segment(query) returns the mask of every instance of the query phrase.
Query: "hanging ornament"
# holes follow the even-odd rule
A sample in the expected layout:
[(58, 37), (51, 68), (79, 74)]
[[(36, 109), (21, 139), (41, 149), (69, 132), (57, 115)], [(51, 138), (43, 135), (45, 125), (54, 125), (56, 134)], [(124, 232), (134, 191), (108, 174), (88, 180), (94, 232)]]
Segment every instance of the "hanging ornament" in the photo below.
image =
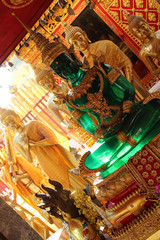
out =
[(58, 4), (61, 8), (65, 8), (67, 4), (67, 1), (65, 0), (58, 0), (57, 4), (58, 2)]

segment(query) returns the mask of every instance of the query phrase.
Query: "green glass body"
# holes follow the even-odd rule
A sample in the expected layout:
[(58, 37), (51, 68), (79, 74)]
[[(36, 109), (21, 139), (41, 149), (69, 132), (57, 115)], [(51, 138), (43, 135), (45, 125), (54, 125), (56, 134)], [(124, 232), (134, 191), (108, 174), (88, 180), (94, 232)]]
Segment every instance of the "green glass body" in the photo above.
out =
[[(130, 114), (122, 114), (120, 121), (118, 121), (110, 127), (106, 128), (103, 135), (104, 139), (99, 139), (91, 149), (91, 152), (85, 160), (85, 166), (89, 169), (94, 170), (105, 164), (105, 169), (100, 173), (102, 178), (103, 178), (112, 173), (128, 161), (131, 156), (132, 156), (159, 133), (160, 125), (160, 100), (155, 99), (144, 105), (140, 102), (135, 104), (134, 101), (135, 95), (135, 91), (132, 85), (128, 82), (126, 78), (120, 75), (112, 85), (109, 82), (102, 74), (104, 86), (103, 91), (103, 96), (109, 106), (121, 106), (125, 100), (131, 100), (134, 104), (134, 109)], [(97, 74), (91, 86), (85, 95), (84, 93), (79, 99), (78, 97), (73, 101), (74, 107), (81, 111), (82, 115), (78, 120), (79, 123), (85, 130), (94, 135), (98, 126), (94, 124), (93, 119), (94, 117), (101, 127), (101, 123), (100, 114), (93, 108), (87, 108), (79, 109), (79, 107), (84, 107), (88, 103), (87, 94), (89, 93), (95, 94), (99, 91), (100, 85), (100, 80)], [(73, 58), (67, 54), (63, 53), (56, 58), (52, 63), (50, 67), (61, 77), (71, 82), (74, 89), (84, 78), (86, 71), (82, 70)], [(129, 135), (138, 143), (133, 147), (126, 142), (122, 143), (115, 135), (120, 131), (124, 132), (128, 137)], [(104, 124), (111, 120), (116, 114), (118, 110), (111, 110), (113, 115), (103, 117)], [(113, 68), (108, 65), (101, 64), (107, 74)], [(68, 106), (68, 107), (71, 112), (73, 108)]]

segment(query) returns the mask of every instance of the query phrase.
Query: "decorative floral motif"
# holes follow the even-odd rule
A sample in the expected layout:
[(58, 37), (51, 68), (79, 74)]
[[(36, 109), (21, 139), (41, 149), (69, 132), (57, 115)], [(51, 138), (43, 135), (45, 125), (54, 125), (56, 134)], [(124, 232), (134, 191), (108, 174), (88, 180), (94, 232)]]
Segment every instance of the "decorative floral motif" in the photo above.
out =
[(156, 178), (157, 182), (159, 182), (160, 184), (160, 176)]
[(153, 156), (150, 156), (149, 155), (148, 160), (150, 163), (153, 162), (154, 159)]
[(142, 173), (142, 176), (145, 178), (147, 178), (149, 175), (146, 171)]
[(149, 163), (148, 165), (147, 163), (146, 168), (148, 171), (151, 170), (152, 167)]
[(154, 168), (157, 169), (160, 167), (160, 165), (157, 161), (155, 164), (154, 162)]
[(142, 171), (143, 169), (143, 165), (140, 165), (137, 167), (138, 171)]
[(148, 154), (149, 153), (145, 150), (143, 150), (142, 153), (143, 156), (147, 156)]
[(154, 185), (154, 180), (153, 179), (149, 179), (148, 182), (149, 185), (152, 186)]
[(155, 177), (157, 176), (157, 171), (156, 170), (152, 170), (151, 173), (152, 176)]
[(136, 165), (138, 164), (138, 159), (134, 158), (133, 160), (133, 164)]
[(144, 158), (142, 158), (141, 161), (142, 164), (146, 164), (146, 159)]

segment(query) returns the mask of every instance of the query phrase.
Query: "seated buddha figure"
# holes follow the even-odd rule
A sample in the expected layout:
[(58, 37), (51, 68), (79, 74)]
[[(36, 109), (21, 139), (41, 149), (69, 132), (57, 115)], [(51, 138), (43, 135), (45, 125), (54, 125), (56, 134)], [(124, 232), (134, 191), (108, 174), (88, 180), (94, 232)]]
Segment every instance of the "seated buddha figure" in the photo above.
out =
[(72, 154), (59, 144), (56, 136), (51, 129), (47, 127), (42, 123), (38, 121), (32, 121), (25, 125), (21, 121), (20, 117), (13, 110), (1, 109), (1, 122), (11, 130), (17, 132), (13, 140), (14, 145), (18, 152), (22, 154), (22, 156), (30, 162), (32, 162), (34, 155), (36, 156), (40, 165), (48, 177), (54, 180), (58, 180), (62, 183), (69, 189), (70, 187), (74, 190), (74, 186), (81, 185), (82, 183), (82, 188), (85, 184), (84, 181), (79, 177), (73, 179), (72, 173), (70, 174), (69, 170), (77, 166), (77, 163)]
[(33, 31), (24, 25), (27, 31), (30, 33), (33, 40), (38, 48), (42, 53), (42, 61), (46, 66), (51, 68), (54, 72), (72, 85), (72, 88), (64, 98), (64, 100), (72, 114), (73, 118), (86, 130), (90, 133), (99, 137), (99, 139), (93, 146), (88, 154), (83, 159), (85, 168), (89, 170), (94, 170), (98, 171), (104, 164), (104, 168), (101, 172), (101, 177), (107, 176), (115, 171), (128, 161), (131, 156), (132, 156), (159, 133), (160, 125), (160, 99), (160, 93), (158, 92), (151, 94), (142, 102), (135, 103), (135, 89), (127, 79), (116, 69), (108, 65), (101, 63), (99, 68), (95, 66), (86, 71), (80, 67), (64, 45), (60, 43), (54, 42), (50, 43), (42, 34)]
[(139, 55), (141, 59), (149, 70), (150, 70), (151, 73), (155, 74), (159, 74), (160, 72), (160, 68), (155, 64), (154, 59), (160, 60), (160, 30), (153, 32), (153, 31), (146, 20), (142, 17), (140, 16), (136, 16), (132, 15), (126, 11), (124, 10), (123, 10), (126, 17), (129, 25), (129, 29), (132, 33), (134, 35), (140, 40), (142, 41), (143, 45), (140, 51)]
[[(99, 169), (105, 164), (105, 170), (101, 171), (103, 177), (104, 177), (113, 172), (123, 165), (132, 156), (138, 151), (154, 137), (159, 133), (159, 129), (160, 121), (159, 117), (160, 113), (160, 103), (158, 99), (154, 98), (156, 95), (150, 96), (143, 102), (135, 103), (135, 91), (133, 87), (126, 78), (115, 69), (108, 65), (101, 64), (103, 72), (94, 67), (86, 71), (80, 68), (61, 43), (52, 46), (57, 49), (59, 55), (54, 58), (50, 66), (57, 74), (68, 82), (71, 82), (72, 86), (67, 95), (63, 96), (63, 100), (66, 104), (71, 113), (73, 118), (87, 131), (91, 134), (95, 135), (100, 138), (93, 146), (90, 150), (90, 154), (86, 158), (84, 162), (85, 167), (91, 170)], [(158, 92), (157, 97), (159, 97)]]
[[(50, 66), (59, 76), (72, 83), (72, 88), (68, 93), (65, 99), (67, 105), (70, 110), (72, 115), (85, 130), (103, 139), (94, 144), (84, 162), (84, 166), (92, 170), (97, 169), (105, 163), (105, 173), (101, 176), (105, 176), (113, 172), (129, 160), (128, 159), (132, 156), (159, 133), (159, 129), (160, 121), (159, 117), (160, 113), (160, 101), (156, 98), (159, 98), (159, 93), (157, 95), (150, 96), (143, 102), (135, 103), (135, 91), (133, 87), (126, 79), (126, 78), (110, 66), (102, 64), (101, 65), (104, 71), (103, 73), (94, 67), (86, 71), (80, 68), (75, 62), (70, 55), (69, 55), (61, 49), (60, 54), (54, 59)], [(57, 49), (63, 47), (57, 45)]]

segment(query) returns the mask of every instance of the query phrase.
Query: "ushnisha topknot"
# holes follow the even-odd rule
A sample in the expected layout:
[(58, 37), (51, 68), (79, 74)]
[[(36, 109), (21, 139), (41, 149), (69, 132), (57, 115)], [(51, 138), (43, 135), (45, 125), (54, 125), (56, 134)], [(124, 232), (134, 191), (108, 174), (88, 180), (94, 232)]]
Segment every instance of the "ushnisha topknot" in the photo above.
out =
[(66, 22), (62, 21), (61, 23), (64, 29), (65, 33), (65, 38), (69, 44), (69, 39), (77, 32), (79, 32), (83, 34), (86, 34), (80, 27), (76, 26), (68, 25)]

